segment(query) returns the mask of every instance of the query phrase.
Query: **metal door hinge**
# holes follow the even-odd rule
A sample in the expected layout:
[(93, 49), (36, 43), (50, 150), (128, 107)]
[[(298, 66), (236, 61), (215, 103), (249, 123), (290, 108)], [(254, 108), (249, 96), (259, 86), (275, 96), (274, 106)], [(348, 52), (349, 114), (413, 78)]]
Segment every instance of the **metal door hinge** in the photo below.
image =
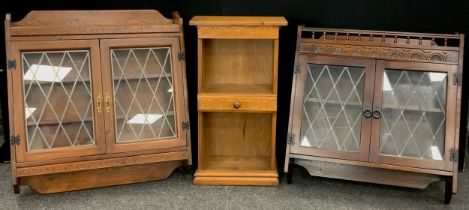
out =
[(462, 80), (463, 78), (462, 73), (455, 73), (454, 76), (453, 85), (461, 86), (462, 84)]
[(294, 144), (294, 140), (295, 136), (294, 134), (288, 133), (287, 136), (287, 144), (293, 145)]
[(459, 159), (459, 151), (457, 150), (451, 149), (450, 154), (450, 161), (455, 162), (457, 162)]
[(12, 59), (14, 60), (9, 60), (11, 59), (7, 60), (7, 68), (8, 70), (12, 70), (16, 69), (16, 60)]
[(300, 63), (296, 63), (295, 66), (294, 73), (296, 74), (300, 73), (301, 64)]
[(18, 135), (14, 135), (16, 136), (10, 136), (10, 144), (13, 145), (19, 145), (20, 141), (20, 136)]
[(184, 60), (185, 62), (185, 52), (179, 52), (178, 55), (178, 59), (179, 61)]
[(182, 127), (183, 131), (185, 129), (190, 129), (190, 121), (185, 121), (183, 122), (182, 123)]

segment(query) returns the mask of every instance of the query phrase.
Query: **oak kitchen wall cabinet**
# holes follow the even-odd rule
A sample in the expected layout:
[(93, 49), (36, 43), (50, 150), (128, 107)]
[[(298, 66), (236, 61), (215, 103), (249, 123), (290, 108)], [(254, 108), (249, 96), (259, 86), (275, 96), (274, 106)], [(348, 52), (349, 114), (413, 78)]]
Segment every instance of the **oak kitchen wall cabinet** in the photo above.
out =
[(184, 53), (182, 20), (176, 12), (173, 19), (167, 19), (155, 10), (111, 10), (107, 11), (32, 11), (20, 22), (12, 22), (7, 14), (5, 25), (8, 66), (8, 95), (10, 114), (12, 183), (17, 194), (21, 185), (28, 185), (38, 193), (50, 193), (163, 179), (169, 176), (175, 168), (191, 163)]

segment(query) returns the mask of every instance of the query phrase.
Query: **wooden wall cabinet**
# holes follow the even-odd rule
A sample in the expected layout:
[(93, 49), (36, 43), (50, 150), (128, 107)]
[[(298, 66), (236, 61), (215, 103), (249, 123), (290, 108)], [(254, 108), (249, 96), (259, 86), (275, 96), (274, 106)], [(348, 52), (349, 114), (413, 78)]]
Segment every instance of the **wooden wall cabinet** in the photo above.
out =
[(198, 168), (195, 174), (194, 183), (204, 185), (278, 185), (278, 176), (275, 155), (276, 113), (277, 109), (277, 72), (279, 27), (288, 24), (283, 17), (237, 17), (195, 16), (189, 24), (197, 26), (198, 34), (198, 162)]
[(458, 156), (461, 88), (464, 36), (459, 34), (449, 35), (353, 30), (311, 28), (299, 26), (298, 32), (295, 70), (293, 84), (285, 168), (288, 182), (291, 182), (291, 164), (295, 163), (306, 168), (311, 175), (409, 187), (424, 188), (432, 182), (442, 179), (446, 181), (445, 202), (449, 203), (452, 195), (457, 189)]
[(167, 19), (158, 12), (151, 10), (118, 10), (114, 11), (32, 11), (20, 22), (12, 22), (8, 14), (5, 23), (8, 68), (8, 92), (10, 113), (12, 181), (15, 193), (19, 193), (19, 185), (28, 185), (39, 193), (50, 193), (162, 179), (167, 177), (179, 166), (191, 164), (190, 145), (188, 122), (187, 93), (185, 83), (185, 70), (182, 21), (176, 12), (173, 19)]

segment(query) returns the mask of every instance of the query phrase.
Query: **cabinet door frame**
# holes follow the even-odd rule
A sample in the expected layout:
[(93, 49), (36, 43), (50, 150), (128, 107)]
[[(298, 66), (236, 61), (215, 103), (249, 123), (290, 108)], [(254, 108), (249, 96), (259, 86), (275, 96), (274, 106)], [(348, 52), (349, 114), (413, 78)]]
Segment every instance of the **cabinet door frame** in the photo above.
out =
[[(103, 39), (100, 40), (101, 54), (101, 58), (103, 89), (104, 96), (110, 96), (112, 103), (110, 113), (105, 113), (105, 128), (107, 147), (108, 153), (116, 153), (157, 149), (187, 146), (187, 132), (183, 131), (182, 122), (189, 120), (185, 110), (186, 108), (184, 98), (183, 71), (183, 62), (177, 58), (181, 48), (179, 41), (179, 37), (169, 37), (167, 38), (133, 38)], [(121, 143), (117, 143), (115, 134), (116, 128), (115, 121), (113, 77), (113, 73), (111, 65), (110, 49), (115, 48), (164, 47), (169, 46), (171, 50), (172, 70), (172, 77), (174, 104), (176, 116), (175, 118), (177, 134), (175, 138), (159, 139), (150, 139), (143, 141), (138, 141)]]
[(453, 85), (454, 75), (458, 70), (458, 66), (456, 65), (439, 64), (431, 63), (392, 61), (378, 60), (376, 64), (376, 74), (373, 107), (377, 106), (381, 108), (382, 104), (383, 91), (382, 89), (385, 69), (393, 69), (409, 71), (414, 71), (437, 72), (447, 73), (446, 108), (445, 131), (445, 138), (443, 160), (438, 160), (422, 159), (407, 157), (400, 157), (388, 155), (380, 155), (380, 149), (381, 119), (373, 119), (370, 147), (370, 162), (394, 165), (405, 166), (420, 168), (453, 171), (453, 162), (450, 161), (450, 151), (454, 148), (456, 123), (456, 106), (457, 86)]
[(294, 135), (294, 141), (290, 148), (290, 153), (322, 157), (341, 159), (349, 160), (368, 161), (369, 153), (369, 147), (371, 127), (371, 118), (365, 118), (362, 114), (361, 121), (360, 143), (358, 152), (351, 152), (326, 149), (321, 149), (310, 147), (300, 147), (301, 126), (303, 117), (304, 99), (304, 88), (307, 75), (307, 65), (310, 63), (328, 65), (354, 66), (363, 68), (365, 76), (363, 94), (363, 104), (362, 111), (365, 106), (372, 107), (374, 82), (375, 65), (375, 61), (371, 59), (365, 59), (345, 57), (336, 57), (317, 55), (300, 54), (299, 58), (300, 70), (295, 88), (295, 96), (293, 106), (292, 132)]
[[(99, 44), (97, 40), (62, 40), (58, 41), (10, 41), (10, 59), (14, 59), (17, 64), (16, 69), (12, 71), (13, 101), (14, 106), (20, 108), (13, 113), (14, 121), (15, 135), (19, 135), (20, 139), (19, 145), (16, 146), (16, 158), (17, 162), (42, 161), (65, 158), (87, 156), (91, 155), (104, 154), (106, 151), (103, 128), (104, 122), (103, 113), (98, 113), (96, 99), (97, 94), (102, 92), (100, 66)], [(90, 74), (90, 81), (93, 95), (91, 95), (93, 116), (93, 134), (95, 141), (95, 145), (84, 145), (69, 147), (64, 147), (31, 151), (27, 151), (26, 123), (25, 116), (25, 106), (22, 59), (21, 53), (24, 51), (43, 51), (66, 50), (81, 50), (83, 49), (89, 50)]]

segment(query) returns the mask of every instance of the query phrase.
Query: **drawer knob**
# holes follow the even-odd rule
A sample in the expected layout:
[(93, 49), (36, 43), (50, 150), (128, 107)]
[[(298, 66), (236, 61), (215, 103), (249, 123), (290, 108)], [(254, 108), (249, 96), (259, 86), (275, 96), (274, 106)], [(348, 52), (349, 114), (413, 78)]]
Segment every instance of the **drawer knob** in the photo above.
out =
[(233, 107), (236, 109), (240, 108), (241, 104), (239, 101), (235, 101), (233, 104)]

